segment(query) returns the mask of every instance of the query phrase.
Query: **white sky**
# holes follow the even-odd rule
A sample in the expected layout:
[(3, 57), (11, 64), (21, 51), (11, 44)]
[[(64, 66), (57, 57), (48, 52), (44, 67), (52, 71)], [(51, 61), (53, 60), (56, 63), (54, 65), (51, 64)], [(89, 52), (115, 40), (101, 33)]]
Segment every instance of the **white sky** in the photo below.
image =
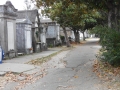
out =
[(0, 5), (2, 5), (6, 3), (6, 1), (11, 1), (11, 2), (16, 9), (21, 10), (25, 10), (25, 5), (24, 0), (0, 0)]

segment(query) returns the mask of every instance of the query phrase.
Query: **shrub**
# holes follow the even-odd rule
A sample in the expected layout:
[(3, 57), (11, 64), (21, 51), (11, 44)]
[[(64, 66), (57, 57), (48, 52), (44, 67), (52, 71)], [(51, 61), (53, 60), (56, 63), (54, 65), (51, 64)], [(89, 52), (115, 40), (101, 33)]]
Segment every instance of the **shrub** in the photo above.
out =
[(109, 28), (105, 26), (106, 27), (100, 26), (98, 26), (94, 28), (93, 31), (98, 34), (99, 34), (100, 38), (100, 44), (102, 45), (103, 51), (102, 49), (101, 60), (102, 60), (107, 62), (114, 66), (120, 66), (120, 32), (117, 31), (117, 30)]

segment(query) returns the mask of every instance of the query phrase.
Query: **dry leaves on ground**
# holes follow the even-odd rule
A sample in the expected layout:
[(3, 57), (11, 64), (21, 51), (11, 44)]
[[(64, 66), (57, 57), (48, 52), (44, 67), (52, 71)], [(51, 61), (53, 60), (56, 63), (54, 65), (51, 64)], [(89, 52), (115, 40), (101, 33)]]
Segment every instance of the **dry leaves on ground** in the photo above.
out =
[(114, 90), (120, 90), (120, 67), (115, 68), (115, 67), (112, 66), (107, 63), (96, 60), (94, 62), (93, 68), (93, 72), (95, 72), (97, 76), (103, 80), (104, 81), (104, 85), (105, 85), (109, 88), (107, 89)]
[(80, 76), (74, 76), (74, 78), (78, 78)]
[(28, 84), (28, 85), (33, 83), (37, 80), (41, 79), (42, 78), (47, 74), (45, 70), (46, 69), (41, 69), (40, 72), (36, 72), (36, 73), (30, 75), (28, 74), (20, 73), (22, 74), (17, 74), (10, 72), (6, 73), (4, 76), (0, 77), (0, 89), (4, 88), (5, 85), (11, 82), (15, 82), (19, 84), (18, 85), (14, 87), (14, 90), (18, 90), (24, 87), (25, 87), (26, 84)]
[(33, 60), (32, 59), (29, 63), (28, 61), (27, 64), (38, 65), (38, 66), (50, 60), (51, 60), (52, 57), (62, 52), (63, 51), (65, 51), (73, 49), (73, 47), (64, 47), (63, 49), (48, 56), (40, 58)]

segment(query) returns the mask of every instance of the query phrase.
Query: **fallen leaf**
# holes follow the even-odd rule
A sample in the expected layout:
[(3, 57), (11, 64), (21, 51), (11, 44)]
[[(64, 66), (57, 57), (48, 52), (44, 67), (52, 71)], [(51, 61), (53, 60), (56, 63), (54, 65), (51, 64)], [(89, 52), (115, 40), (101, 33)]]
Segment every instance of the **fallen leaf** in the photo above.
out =
[(74, 76), (74, 78), (78, 78), (78, 76)]

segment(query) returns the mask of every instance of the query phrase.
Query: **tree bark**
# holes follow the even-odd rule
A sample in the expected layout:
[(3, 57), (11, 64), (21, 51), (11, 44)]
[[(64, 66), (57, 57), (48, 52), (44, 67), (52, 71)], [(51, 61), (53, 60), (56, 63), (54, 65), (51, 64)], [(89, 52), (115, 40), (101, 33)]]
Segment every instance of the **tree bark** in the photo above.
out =
[(75, 37), (75, 41), (76, 43), (80, 43), (80, 39), (79, 35), (80, 37), (78, 30), (73, 30), (74, 32)]
[(120, 19), (119, 18), (120, 6), (115, 6), (117, 7), (113, 7), (112, 9), (109, 9), (108, 20), (108, 27), (112, 28), (117, 31), (119, 31), (119, 21)]
[(66, 28), (64, 27), (62, 27), (65, 35), (66, 45), (68, 47), (70, 47), (71, 46), (69, 41), (68, 36), (66, 30)]
[(117, 29), (118, 25), (117, 18), (118, 10), (117, 12), (118, 8), (116, 6), (114, 10), (115, 22), (115, 26), (118, 31), (118, 27)]
[(120, 23), (119, 19), (120, 20), (119, 16), (120, 18), (120, 6), (116, 6), (118, 7), (115, 7), (114, 15), (115, 13), (114, 17), (115, 15), (115, 26), (116, 30), (120, 32), (119, 21)]
[[(120, 18), (120, 4), (118, 7), (118, 16), (117, 17), (118, 21), (118, 25), (120, 25), (120, 20), (119, 22)], [(118, 31), (120, 32), (120, 27), (118, 27), (119, 30)]]
[(108, 27), (111, 28), (111, 24), (112, 26), (111, 22), (112, 24), (111, 20), (112, 12), (111, 8), (108, 12)]
[(82, 32), (83, 36), (83, 41), (85, 41), (85, 36), (84, 32)]

